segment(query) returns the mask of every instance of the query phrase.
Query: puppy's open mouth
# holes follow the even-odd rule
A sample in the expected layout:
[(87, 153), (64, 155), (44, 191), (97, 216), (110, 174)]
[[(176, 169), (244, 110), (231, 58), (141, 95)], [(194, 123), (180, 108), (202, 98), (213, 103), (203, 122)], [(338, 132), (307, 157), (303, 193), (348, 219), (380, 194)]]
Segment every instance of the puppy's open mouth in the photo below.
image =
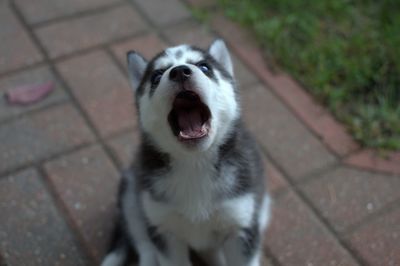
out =
[(172, 105), (172, 109), (168, 116), (168, 120), (174, 135), (178, 137), (178, 140), (183, 141), (195, 141), (203, 138), (207, 136), (209, 132), (210, 128), (211, 113), (207, 105), (202, 102), (198, 94), (192, 91), (182, 91), (176, 95)]

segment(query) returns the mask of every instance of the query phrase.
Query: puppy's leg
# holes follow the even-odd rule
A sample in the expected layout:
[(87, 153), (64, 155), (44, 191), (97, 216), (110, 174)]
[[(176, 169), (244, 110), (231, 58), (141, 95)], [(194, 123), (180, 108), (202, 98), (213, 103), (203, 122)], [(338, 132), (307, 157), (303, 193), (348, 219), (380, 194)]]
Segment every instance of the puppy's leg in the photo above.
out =
[(133, 176), (129, 176), (126, 180), (126, 188), (122, 194), (121, 201), (123, 215), (125, 219), (128, 232), (132, 241), (132, 246), (134, 246), (138, 254), (139, 258), (139, 266), (158, 266), (156, 249), (151, 240), (148, 234), (147, 225), (146, 220), (143, 214), (141, 207), (139, 203), (137, 191), (135, 188), (135, 182)]
[(134, 245), (139, 257), (139, 266), (158, 266), (157, 257), (157, 253), (156, 249), (154, 245), (151, 241), (146, 230), (147, 228), (144, 221), (142, 219), (138, 218), (133, 215), (129, 216), (126, 216), (129, 231), (131, 236), (133, 236), (133, 245)]
[(198, 252), (202, 259), (210, 266), (225, 266), (226, 264), (223, 251), (219, 249), (214, 249), (216, 250), (210, 250)]
[(127, 253), (128, 251), (122, 246), (118, 246), (109, 253), (107, 255), (103, 260), (101, 264), (101, 266), (121, 266), (126, 265), (127, 261)]
[(132, 247), (130, 241), (130, 237), (126, 229), (127, 229), (123, 213), (121, 209), (121, 201), (123, 194), (124, 189), (126, 186), (126, 179), (123, 178), (119, 188), (119, 202), (118, 207), (119, 209), (114, 230), (111, 241), (110, 249), (109, 252), (103, 260), (100, 266), (122, 266), (127, 265), (130, 261), (132, 253)]
[(128, 256), (128, 253), (129, 243), (124, 243), (120, 242), (113, 246), (112, 249), (103, 260), (101, 264), (101, 266), (121, 266), (126, 265)]
[(162, 247), (157, 245), (158, 256), (158, 260), (161, 266), (190, 266), (192, 265), (190, 261), (189, 254), (189, 250), (188, 246), (175, 238), (176, 237), (163, 235), (162, 237), (163, 245)]
[(270, 218), (270, 210), (271, 200), (269, 196), (265, 195), (262, 201), (256, 221), (253, 222), (253, 225), (247, 228), (244, 228), (235, 235), (231, 236), (226, 242), (224, 246), (224, 250), (226, 261), (229, 266), (260, 266), (261, 254), (262, 238), (264, 231), (268, 225)]
[(224, 245), (224, 252), (227, 264), (227, 265), (232, 266), (260, 266), (260, 255), (261, 245), (260, 238), (258, 230), (258, 226), (252, 226), (254, 227), (242, 229), (238, 234), (233, 236), (228, 239)]

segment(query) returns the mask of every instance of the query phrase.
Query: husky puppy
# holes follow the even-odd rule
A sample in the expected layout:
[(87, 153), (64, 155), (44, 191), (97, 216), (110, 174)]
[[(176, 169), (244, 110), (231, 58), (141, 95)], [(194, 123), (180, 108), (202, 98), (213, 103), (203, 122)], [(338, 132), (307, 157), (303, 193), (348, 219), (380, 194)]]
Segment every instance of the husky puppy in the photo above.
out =
[(225, 44), (222, 40), (215, 40), (207, 51), (187, 45), (182, 45), (166, 49), (149, 62), (136, 52), (128, 52), (127, 57), (132, 86), (135, 90), (141, 137), (141, 143), (132, 166), (123, 176), (119, 197), (120, 214), (119, 229), (110, 252), (103, 261), (102, 266), (126, 265), (130, 248), (134, 249), (139, 256), (139, 266), (190, 266), (189, 250), (193, 250), (211, 266), (259, 266), (262, 252), (262, 236), (269, 219), (270, 199), (264, 188), (262, 163), (256, 144), (244, 127), (241, 120), (238, 91), (236, 87), (231, 59)]

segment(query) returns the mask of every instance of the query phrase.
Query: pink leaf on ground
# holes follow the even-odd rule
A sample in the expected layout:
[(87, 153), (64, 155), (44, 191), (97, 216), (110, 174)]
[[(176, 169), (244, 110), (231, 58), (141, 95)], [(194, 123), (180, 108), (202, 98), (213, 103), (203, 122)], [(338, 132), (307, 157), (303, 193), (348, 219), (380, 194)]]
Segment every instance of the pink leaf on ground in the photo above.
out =
[(54, 83), (50, 81), (44, 84), (32, 85), (25, 85), (13, 88), (6, 91), (4, 95), (7, 100), (9, 104), (18, 104), (25, 105), (34, 103), (41, 100), (47, 96), (54, 88)]

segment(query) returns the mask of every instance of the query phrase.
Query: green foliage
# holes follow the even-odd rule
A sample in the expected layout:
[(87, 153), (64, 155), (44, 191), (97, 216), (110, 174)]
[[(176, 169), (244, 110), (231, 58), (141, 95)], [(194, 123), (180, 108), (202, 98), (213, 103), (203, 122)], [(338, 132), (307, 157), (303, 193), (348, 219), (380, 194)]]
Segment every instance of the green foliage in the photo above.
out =
[(338, 119), (346, 123), (356, 139), (366, 146), (390, 149), (400, 149), (400, 0), (383, 0), (379, 1), (361, 0), (220, 0), (221, 6), (225, 9), (228, 16), (252, 29), (268, 55), (272, 54), (276, 61), (307, 87), (316, 97), (330, 108)]
[(207, 23), (209, 19), (209, 12), (207, 10), (200, 8), (195, 7), (191, 7), (190, 9), (193, 16), (198, 20), (204, 22), (202, 23)]

